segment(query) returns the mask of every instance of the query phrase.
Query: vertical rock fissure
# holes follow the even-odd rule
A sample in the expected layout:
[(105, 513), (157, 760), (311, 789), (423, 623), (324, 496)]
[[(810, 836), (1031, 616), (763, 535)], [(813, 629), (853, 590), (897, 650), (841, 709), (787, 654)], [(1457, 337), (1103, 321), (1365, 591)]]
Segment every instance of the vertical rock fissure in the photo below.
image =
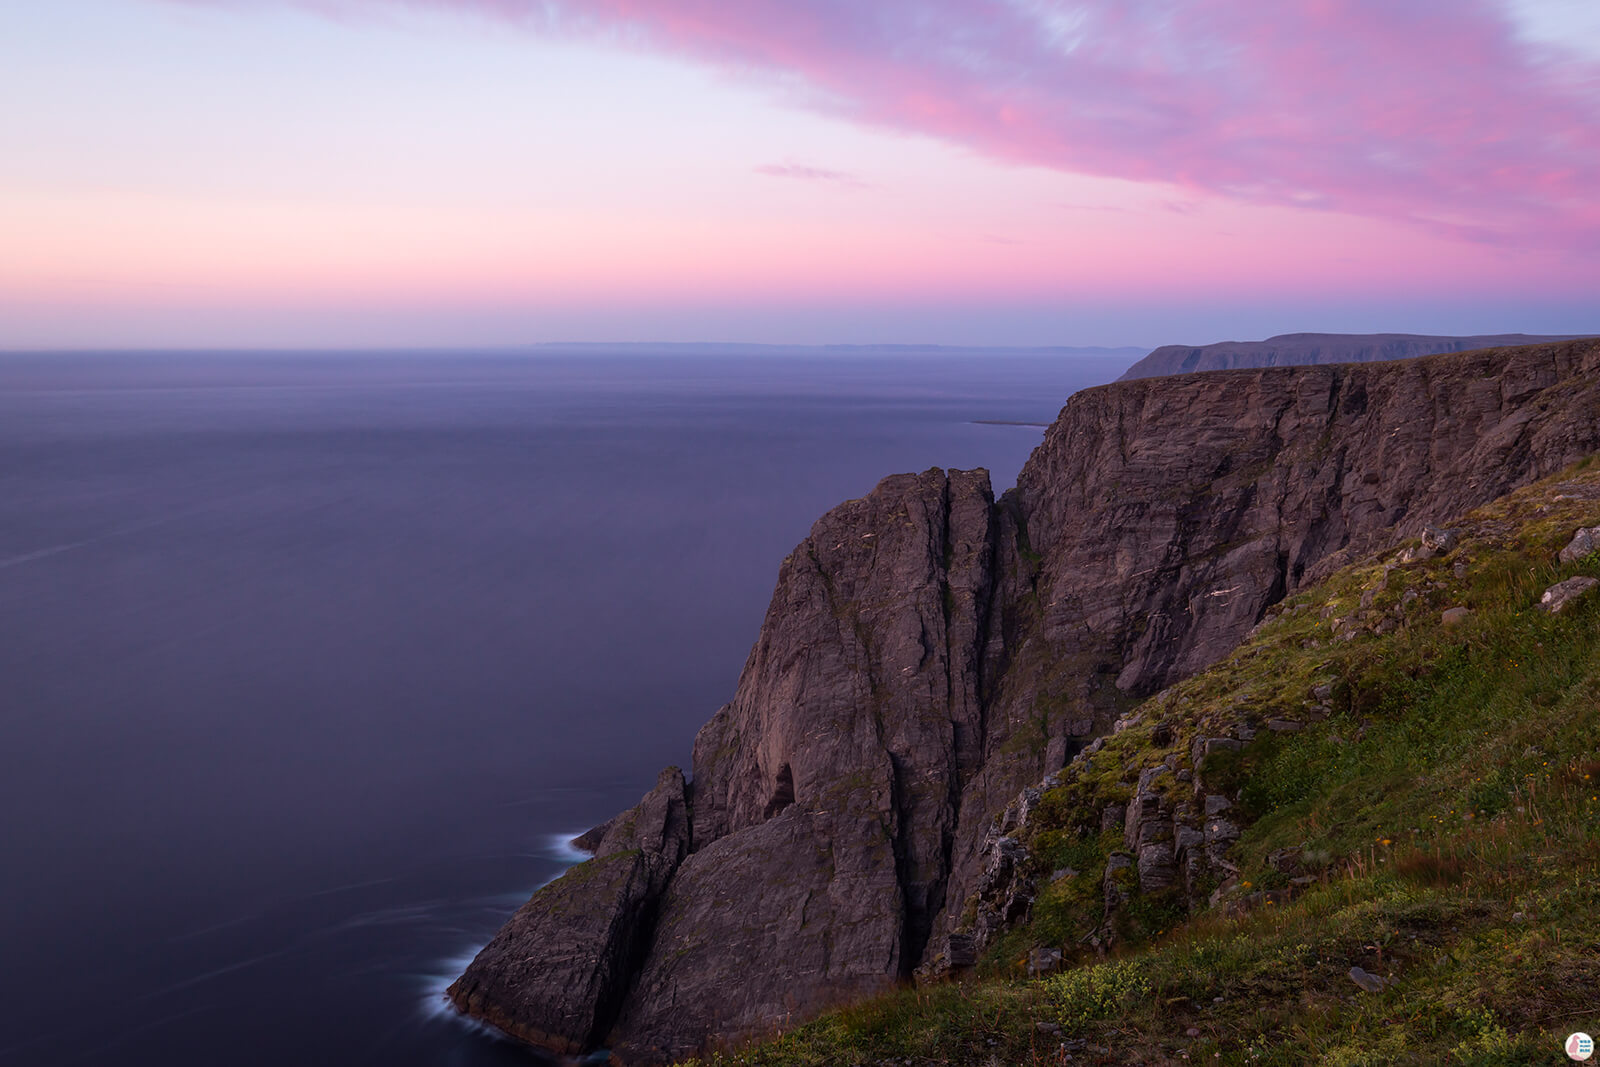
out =
[(1280, 546), (1276, 556), (1275, 576), (1260, 608), (1256, 613), (1254, 623), (1259, 625), (1269, 609), (1280, 602), (1288, 594), (1289, 556)]
[(898, 977), (908, 978), (916, 949), (921, 907), (913, 890), (915, 875), (909, 838), (911, 822), (908, 806), (903, 761), (891, 750), (888, 754), (891, 772), (891, 788), (892, 804), (897, 817), (894, 835), (892, 839), (897, 882), (902, 904)]
[[(906, 780), (906, 765), (900, 753), (888, 751), (892, 775), (893, 805), (898, 819), (893, 840), (897, 879), (902, 902), (899, 966), (901, 978), (909, 977), (927, 942), (931, 928), (931, 916), (947, 873), (947, 860), (936, 873), (925, 870), (925, 860), (919, 864), (916, 836), (926, 831), (918, 817), (913, 789)], [(932, 531), (936, 541), (928, 546), (937, 590), (940, 624), (939, 642), (943, 656), (944, 693), (942, 710), (949, 728), (946, 779), (950, 779), (954, 761), (955, 724), (951, 715), (955, 699), (955, 656), (951, 624), (956, 605), (950, 579), (954, 553), (951, 519), (953, 507), (949, 474), (945, 474), (938, 499), (938, 524)], [(928, 811), (921, 813), (931, 827), (948, 823), (948, 813)]]
[[(643, 970), (646, 960), (653, 948), (660, 915), (663, 890), (647, 898), (636, 918), (632, 936), (623, 941), (624, 948), (620, 955), (616, 979), (597, 999), (593, 1026), (585, 1044), (586, 1048), (601, 1047), (614, 1027)], [(620, 916), (613, 924), (623, 920)]]
[(764, 818), (769, 819), (782, 812), (795, 801), (794, 780), (791, 765), (785, 761), (777, 772), (775, 786), (764, 811)]

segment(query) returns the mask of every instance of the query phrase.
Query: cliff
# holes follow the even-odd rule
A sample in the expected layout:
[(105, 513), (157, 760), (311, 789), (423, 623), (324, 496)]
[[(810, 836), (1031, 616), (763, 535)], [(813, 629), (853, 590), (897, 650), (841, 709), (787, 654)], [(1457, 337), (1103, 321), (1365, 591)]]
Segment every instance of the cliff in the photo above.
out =
[(832, 1012), (753, 1046), (705, 1055), (688, 1067), (837, 1067), (840, 1063), (988, 1067), (998, 1063), (1193, 1064), (1555, 1063), (1573, 1030), (1593, 1031), (1600, 953), (1592, 923), (1600, 895), (1594, 872), (1600, 812), (1594, 744), (1600, 709), (1600, 453), (1345, 568), (1286, 598), (1220, 663), (1143, 701), (1063, 768), (1022, 791), (996, 822), (963, 958), (977, 966), (960, 981), (923, 983)]
[(1279, 599), (1347, 562), (1548, 474), (1600, 447), (1600, 342), (1570, 342), (1371, 364), (1253, 370), (1120, 383), (1074, 395), (1005, 497), (994, 500), (985, 471), (897, 475), (824, 516), (782, 565), (769, 611), (731, 702), (696, 737), (690, 787), (670, 771), (640, 807), (589, 835), (597, 855), (533, 897), (450, 989), (458, 1008), (533, 1043), (562, 1052), (607, 1045), (628, 1062), (668, 1061), (716, 1041), (743, 1041), (892, 985), (950, 956), (996, 882), (993, 828), (1023, 788), (1058, 770), (1141, 698), (1209, 666), (1235, 647)]
[(1229, 369), (1383, 361), (1486, 348), (1579, 339), (1575, 336), (1486, 335), (1457, 337), (1402, 334), (1372, 334), (1366, 335), (1301, 333), (1275, 336), (1260, 342), (1224, 342), (1201, 346), (1168, 345), (1155, 349), (1131, 367), (1120, 380)]

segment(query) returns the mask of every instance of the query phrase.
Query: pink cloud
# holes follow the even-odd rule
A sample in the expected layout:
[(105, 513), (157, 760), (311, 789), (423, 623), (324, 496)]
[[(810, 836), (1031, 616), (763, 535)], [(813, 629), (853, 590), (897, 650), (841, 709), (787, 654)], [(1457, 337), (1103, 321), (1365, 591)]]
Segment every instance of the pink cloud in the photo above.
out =
[(840, 171), (797, 164), (766, 164), (754, 168), (756, 172), (766, 176), (836, 184), (846, 188), (858, 189), (867, 188), (867, 184), (854, 175)]
[(501, 17), (537, 32), (579, 35), (678, 54), (772, 87), (796, 103), (869, 125), (942, 138), (1002, 160), (1096, 175), (1176, 183), (1194, 194), (1399, 220), (1457, 240), (1585, 250), (1600, 239), (1600, 65), (1524, 43), (1502, 7), (1485, 0), (1041, 0), (424, 0), (432, 5)]

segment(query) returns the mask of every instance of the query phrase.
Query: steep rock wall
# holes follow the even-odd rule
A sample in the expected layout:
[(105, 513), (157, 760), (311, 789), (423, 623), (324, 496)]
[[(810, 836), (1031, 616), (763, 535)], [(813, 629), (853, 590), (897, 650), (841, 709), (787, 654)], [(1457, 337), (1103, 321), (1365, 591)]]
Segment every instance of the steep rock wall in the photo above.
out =
[[(1040, 558), (1034, 624), (1011, 640), (1012, 665), (986, 713), (990, 749), (964, 797), (947, 897), (963, 902), (981, 875), (983, 836), (990, 819), (1026, 786), (1061, 766), (1047, 740), (1075, 734), (1089, 718), (1096, 734), (1108, 727), (1121, 694), (1140, 698), (1210, 665), (1236, 646), (1272, 602), (1347, 561), (1496, 498), (1600, 448), (1600, 342), (1589, 341), (1464, 353), (1389, 363), (1225, 372), (1144, 380), (1088, 390), (1074, 395), (1021, 472), (1016, 493), (1031, 546)], [(951, 910), (937, 926), (946, 932), (957, 913)]]

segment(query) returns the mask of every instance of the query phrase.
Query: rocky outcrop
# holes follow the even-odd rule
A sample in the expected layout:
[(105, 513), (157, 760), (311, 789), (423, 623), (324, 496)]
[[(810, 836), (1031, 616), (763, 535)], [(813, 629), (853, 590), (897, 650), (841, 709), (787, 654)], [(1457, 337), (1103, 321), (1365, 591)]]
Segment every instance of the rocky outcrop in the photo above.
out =
[(995, 506), (986, 473), (934, 471), (885, 479), (869, 496), (830, 511), (780, 567), (776, 592), (733, 699), (700, 733), (694, 747), (694, 820), (697, 850), (674, 882), (634, 1005), (624, 1014), (614, 1039), (622, 1047), (683, 1051), (713, 1034), (732, 1041), (848, 997), (884, 989), (905, 974), (919, 955), (944, 900), (960, 790), (982, 759), (982, 681), (993, 655), (999, 546), (1006, 522)]
[[(1535, 346), (1392, 363), (1232, 372), (1120, 383), (1074, 395), (1005, 497), (994, 500), (984, 471), (897, 475), (826, 515), (781, 566), (774, 597), (732, 700), (695, 739), (688, 834), (656, 833), (656, 816), (624, 818), (596, 831), (598, 855), (534, 897), (452, 988), (461, 1009), (547, 1048), (611, 1046), (631, 1063), (667, 1060), (712, 1041), (738, 1041), (900, 981), (939, 954), (970, 956), (974, 934), (959, 921), (970, 897), (1009, 912), (1025, 912), (1033, 887), (1010, 878), (1005, 813), (1026, 820), (1028, 787), (1059, 771), (1139, 698), (1207, 666), (1231, 650), (1281, 597), (1355, 556), (1403, 540), (1600, 448), (1600, 342)], [(1203, 792), (1174, 793), (1175, 765), (1148, 771), (1115, 821), (1126, 837), (1105, 894), (1183, 888), (1222, 862), (1234, 828)], [(668, 779), (636, 812), (683, 810)]]
[(1543, 593), (1539, 606), (1543, 610), (1556, 614), (1560, 613), (1573, 603), (1600, 586), (1600, 580), (1585, 576), (1575, 576), (1553, 585)]
[(733, 1043), (801, 1020), (828, 1006), (887, 990), (901, 976), (905, 911), (889, 827), (882, 812), (853, 807), (813, 810), (792, 806), (769, 821), (717, 840), (689, 857), (674, 879), (663, 906), (655, 944), (609, 1043), (628, 1061), (655, 1062), (679, 1058), (702, 1046), (710, 1035)]
[(1581, 528), (1576, 531), (1571, 541), (1558, 554), (1558, 558), (1561, 563), (1575, 562), (1589, 555), (1600, 551), (1600, 526), (1591, 528)]
[(1519, 334), (1464, 336), (1440, 336), (1401, 334), (1331, 334), (1301, 333), (1276, 336), (1257, 342), (1223, 342), (1200, 346), (1167, 345), (1156, 349), (1134, 364), (1120, 380), (1219, 370), (1382, 361), (1503, 346), (1553, 342), (1577, 339), (1573, 336), (1538, 336)]
[[(1083, 391), (1072, 398), (1025, 466), (1009, 499), (1039, 564), (1028, 580), (1034, 613), (1006, 639), (1007, 668), (984, 709), (986, 753), (981, 769), (964, 791), (947, 897), (962, 902), (978, 885), (986, 825), (1020, 790), (1059, 767), (1046, 762), (1049, 738), (1075, 735), (1086, 721), (1101, 733), (1130, 698), (1152, 693), (1213, 663), (1238, 644), (1273, 602), (1357, 557), (1412, 536), (1600, 449), (1600, 342), (1572, 342), (1387, 363), (1227, 372), (1136, 381)], [(951, 929), (952, 909), (935, 928), (936, 936)]]
[(634, 808), (609, 822), (591, 842), (595, 857), (539, 890), (510, 920), (447, 991), (447, 996), (462, 1011), (530, 1044), (560, 1053), (582, 1052), (601, 1042), (609, 1031), (648, 943), (659, 898), (690, 843), (684, 775), (674, 766), (662, 772), (655, 788)]

